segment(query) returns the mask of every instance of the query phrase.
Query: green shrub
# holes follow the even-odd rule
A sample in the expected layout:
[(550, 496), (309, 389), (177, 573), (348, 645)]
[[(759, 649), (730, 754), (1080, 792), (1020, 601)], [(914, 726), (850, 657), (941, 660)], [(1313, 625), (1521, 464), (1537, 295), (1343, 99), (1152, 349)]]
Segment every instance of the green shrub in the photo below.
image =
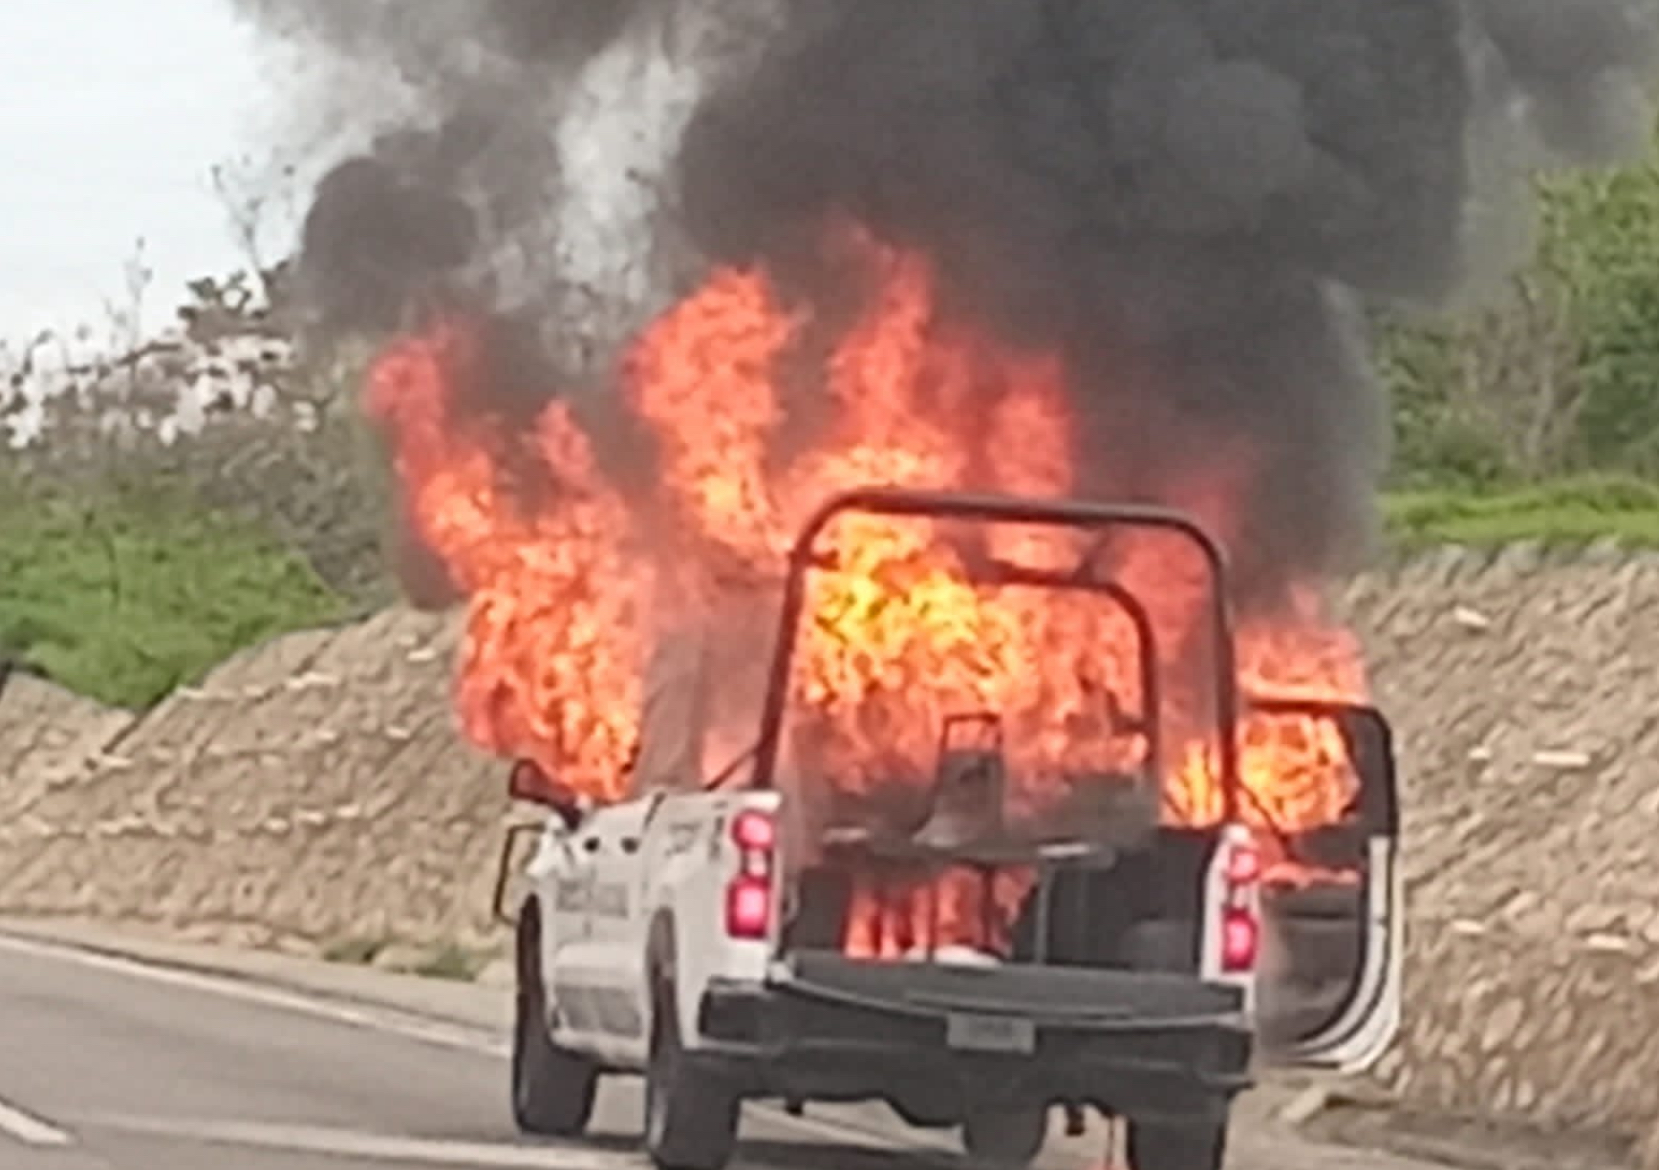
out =
[(332, 941), (323, 949), (322, 957), (328, 962), (345, 965), (364, 966), (372, 964), (376, 958), (391, 941), (383, 937), (347, 936)]
[(1539, 228), (1535, 255), (1483, 309), (1427, 322), (1380, 319), (1381, 373), (1392, 394), (1397, 445), (1394, 483), (1402, 488), (1509, 484), (1614, 470), (1645, 476), (1659, 475), (1659, 278), (1659, 165), (1651, 156), (1619, 169), (1547, 175), (1538, 184)]
[(466, 982), (474, 981), (485, 965), (485, 960), (483, 956), (451, 942), (430, 955), (420, 964), (414, 968), (413, 973), (427, 978)]
[(1395, 547), (1407, 550), (1438, 544), (1488, 546), (1534, 540), (1553, 547), (1583, 545), (1602, 539), (1614, 539), (1633, 547), (1659, 547), (1659, 484), (1627, 476), (1589, 476), (1491, 493), (1454, 489), (1436, 489), (1395, 493), (1385, 499), (1386, 528)]
[(154, 703), (175, 686), (193, 680), (233, 652), (283, 632), (340, 619), (344, 606), (299, 557), (247, 522), (209, 511), (167, 488), (106, 485), (54, 488), (0, 477), (0, 651), (30, 662), (68, 688), (110, 703), (139, 709)]

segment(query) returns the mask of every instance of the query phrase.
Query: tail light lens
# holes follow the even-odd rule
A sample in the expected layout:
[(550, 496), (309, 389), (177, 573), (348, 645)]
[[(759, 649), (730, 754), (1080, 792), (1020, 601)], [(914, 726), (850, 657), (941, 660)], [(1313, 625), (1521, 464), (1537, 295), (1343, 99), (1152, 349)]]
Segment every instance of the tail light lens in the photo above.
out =
[(768, 936), (771, 920), (771, 886), (769, 881), (741, 874), (728, 884), (726, 895), (726, 929), (730, 938), (746, 940), (763, 940)]
[(774, 851), (776, 842), (775, 822), (769, 815), (758, 810), (748, 809), (740, 813), (733, 819), (731, 833), (733, 841), (741, 851), (757, 853), (769, 856)]
[(1255, 971), (1259, 957), (1261, 938), (1260, 886), (1263, 870), (1261, 855), (1249, 830), (1241, 826), (1232, 826), (1223, 832), (1221, 848), (1227, 851), (1221, 865), (1222, 882), (1221, 903), (1218, 924), (1220, 935), (1217, 948), (1222, 974), (1241, 975)]
[(1229, 885), (1237, 887), (1251, 886), (1259, 882), (1262, 875), (1262, 863), (1260, 854), (1252, 842), (1239, 841), (1231, 845), (1229, 849), (1225, 869), (1226, 879)]
[(1229, 909), (1224, 912), (1222, 918), (1222, 934), (1220, 951), (1223, 970), (1229, 973), (1237, 973), (1253, 970), (1258, 957), (1260, 928), (1257, 916), (1247, 912)]
[(769, 814), (759, 810), (748, 809), (739, 813), (731, 822), (731, 838), (738, 851), (738, 872), (726, 885), (725, 924), (728, 937), (743, 940), (764, 940), (770, 932), (773, 914), (773, 874), (777, 840), (775, 821)]

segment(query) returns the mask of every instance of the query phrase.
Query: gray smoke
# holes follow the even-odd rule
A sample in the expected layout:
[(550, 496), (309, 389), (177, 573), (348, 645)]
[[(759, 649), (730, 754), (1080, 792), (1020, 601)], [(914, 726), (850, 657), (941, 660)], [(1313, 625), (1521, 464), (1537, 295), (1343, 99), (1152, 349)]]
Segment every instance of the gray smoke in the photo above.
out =
[[(328, 50), (335, 80), (371, 69), (394, 72), (410, 96), (406, 117), (388, 123), (381, 109), (342, 110), (384, 132), (321, 183), (305, 227), (303, 267), (323, 316), (338, 328), (386, 330), (431, 298), (525, 308), (569, 325), (550, 305), (572, 282), (576, 243), (631, 256), (596, 300), (653, 309), (675, 274), (639, 260), (642, 233), (658, 242), (683, 229), (701, 262), (764, 259), (806, 297), (827, 298), (835, 285), (812, 247), (827, 218), (848, 214), (891, 241), (921, 248), (940, 266), (949, 312), (1066, 355), (1088, 423), (1079, 456), (1094, 492), (1174, 502), (1244, 452), (1251, 472), (1234, 554), (1247, 586), (1266, 588), (1340, 568), (1370, 535), (1372, 498), (1386, 455), (1386, 409), (1370, 372), (1365, 310), (1383, 304), (1442, 307), (1519, 235), (1535, 168), (1616, 159), (1648, 140), (1659, 0), (728, 0), (445, 0), (236, 0), (268, 30)], [(578, 90), (616, 47), (633, 50), (640, 70), (604, 81), (617, 107), (659, 100), (663, 109), (616, 131), (612, 144), (665, 135), (659, 147), (573, 150), (567, 135)], [(666, 199), (617, 186), (677, 156), (677, 186)], [(700, 21), (733, 43), (715, 49), (683, 29)], [(674, 60), (704, 74), (694, 86), (674, 81)], [(576, 120), (611, 116), (593, 95)], [(615, 208), (636, 203), (655, 210), (616, 218)]]
[(625, 28), (639, 0), (455, 0), (441, 4), (412, 3), (407, 0), (362, 0), (348, 5), (327, 0), (234, 0), (240, 10), (277, 36), (308, 40), (360, 61), (373, 58), (391, 62), (408, 73), (412, 83), (425, 88), (468, 88), (488, 69), (480, 63), (486, 55), (530, 65), (571, 67), (615, 37)]
[(1474, 271), (1491, 228), (1525, 198), (1528, 169), (1549, 161), (1598, 162), (1646, 141), (1659, 2), (1652, 0), (912, 0), (808, 4), (798, 33), (757, 70), (704, 104), (684, 140), (684, 201), (694, 237), (709, 254), (728, 260), (789, 255), (828, 217), (845, 214), (936, 259), (959, 308), (1013, 337), (1063, 349), (1092, 423), (1081, 454), (1095, 491), (1155, 499), (1177, 497), (1240, 441), (1255, 470), (1234, 554), (1246, 586), (1269, 586), (1339, 568), (1370, 534), (1373, 497), (1386, 452), (1386, 412), (1370, 373), (1363, 309), (1384, 302), (1442, 305)]
[(353, 136), (355, 151), (323, 174), (302, 227), (301, 274), (311, 313), (327, 334), (391, 331), (415, 308), (457, 297), (490, 302), (549, 300), (559, 279), (558, 241), (551, 237), (551, 211), (562, 199), (565, 166), (554, 133), (582, 67), (625, 34), (645, 0), (453, 0), (432, 4), (385, 0), (233, 0), (240, 12), (307, 62), (313, 80), (296, 111), (334, 137)]

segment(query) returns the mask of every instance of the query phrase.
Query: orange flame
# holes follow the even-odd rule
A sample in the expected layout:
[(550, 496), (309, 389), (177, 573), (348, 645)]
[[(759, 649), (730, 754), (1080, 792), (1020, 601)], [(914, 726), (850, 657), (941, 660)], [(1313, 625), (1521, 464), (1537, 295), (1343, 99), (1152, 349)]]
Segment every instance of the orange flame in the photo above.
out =
[[(526, 755), (600, 800), (623, 795), (624, 764), (637, 732), (642, 603), (650, 583), (627, 548), (628, 512), (620, 497), (599, 479), (588, 442), (561, 403), (544, 410), (533, 433), (513, 438), (469, 423), (455, 408), (480, 373), (475, 338), (464, 330), (447, 327), (397, 345), (377, 362), (368, 386), (367, 407), (393, 439), (393, 464), (420, 537), (444, 560), (456, 584), (469, 595), (468, 620), (458, 675), (457, 703), (464, 732), (479, 746), (501, 754)], [(531, 459), (545, 476), (547, 507), (532, 509), (502, 487), (501, 466), (510, 451)]]
[[(524, 433), (463, 409), (482, 375), (475, 336), (454, 322), (396, 343), (376, 362), (366, 407), (389, 438), (407, 513), (470, 601), (456, 697), (465, 734), (491, 752), (529, 756), (602, 801), (622, 797), (639, 724), (642, 662), (660, 623), (693, 620), (726, 590), (776, 587), (790, 542), (808, 514), (834, 491), (873, 483), (942, 488), (970, 486), (1052, 498), (1075, 490), (1073, 431), (1066, 371), (1051, 356), (1013, 352), (941, 313), (930, 266), (920, 257), (853, 236), (846, 252), (866, 294), (854, 318), (836, 328), (788, 305), (763, 270), (722, 269), (640, 335), (621, 367), (625, 403), (654, 439), (656, 484), (645, 499), (631, 499), (606, 480), (568, 407), (556, 399)], [(1152, 761), (1144, 728), (1123, 717), (1144, 707), (1135, 629), (1122, 611), (1097, 595), (975, 584), (966, 564), (973, 551), (940, 521), (851, 516), (832, 526), (835, 561), (813, 575), (790, 693), (795, 766), (847, 796), (931, 781), (943, 722), (954, 713), (993, 711), (1005, 727), (1011, 810), (1029, 816), (1082, 785), (1112, 783), (1142, 765), (1165, 774), (1164, 816), (1180, 824), (1212, 824), (1221, 814), (1212, 750), (1198, 726), (1209, 695), (1170, 695), (1181, 739)], [(993, 944), (1024, 895), (1030, 875), (1011, 869), (987, 887), (966, 871), (911, 884), (861, 880), (846, 943), (855, 953), (892, 954), (930, 943)], [(1283, 721), (1250, 721), (1240, 739), (1248, 818), (1297, 829), (1333, 822), (1349, 800), (1340, 746)], [(1311, 611), (1239, 631), (1240, 676), (1331, 697), (1363, 694), (1357, 648)], [(1205, 621), (1203, 566), (1162, 536), (1115, 540), (1109, 551), (1115, 574), (1144, 598), (1167, 658), (1186, 653)], [(1074, 566), (1084, 547), (1074, 534), (999, 525), (984, 536), (986, 552), (1034, 568)], [(1220, 475), (1187, 501), (1226, 538), (1235, 483)], [(514, 485), (513, 467), (535, 469), (535, 491)]]

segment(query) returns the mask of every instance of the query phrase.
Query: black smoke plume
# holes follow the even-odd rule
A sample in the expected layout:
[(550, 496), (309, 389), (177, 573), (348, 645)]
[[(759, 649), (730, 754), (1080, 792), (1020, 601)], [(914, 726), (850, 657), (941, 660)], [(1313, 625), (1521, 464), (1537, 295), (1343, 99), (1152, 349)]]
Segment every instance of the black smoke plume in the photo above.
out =
[[(305, 256), (326, 309), (344, 326), (384, 328), (420, 298), (453, 290), (501, 304), (504, 246), (561, 200), (583, 197), (551, 133), (562, 85), (618, 40), (657, 36), (665, 59), (692, 51), (661, 31), (694, 11), (747, 33), (751, 54), (704, 85), (679, 145), (669, 208), (704, 262), (761, 260), (786, 273), (803, 296), (821, 295), (823, 274), (793, 262), (826, 221), (849, 216), (891, 241), (923, 249), (939, 266), (950, 308), (1017, 342), (1057, 348), (1066, 357), (1087, 423), (1079, 456), (1093, 492), (1181, 503), (1184, 490), (1242, 457), (1250, 466), (1233, 551), (1246, 584), (1267, 588), (1338, 569), (1365, 544), (1386, 448), (1386, 409), (1370, 372), (1365, 310), (1389, 303), (1441, 307), (1490, 261), (1489, 242), (1528, 202), (1527, 176), (1543, 165), (1604, 162), (1647, 142), (1659, 0), (792, 0), (394, 3), (389, 0), (240, 0), (269, 27), (396, 69), (417, 97), (409, 133), (389, 136), (323, 181), (306, 227)], [(538, 253), (549, 284), (558, 280), (559, 246)]]
[[(560, 200), (564, 167), (553, 132), (571, 83), (585, 64), (623, 35), (645, 0), (450, 0), (432, 5), (388, 0), (232, 0), (243, 15), (307, 59), (317, 80), (299, 105), (311, 116), (338, 123), (327, 130), (356, 132), (356, 151), (327, 169), (318, 183), (301, 231), (301, 278), (311, 314), (326, 336), (394, 331), (416, 309), (458, 298), (489, 302), (544, 297), (558, 277), (555, 243), (545, 236), (549, 212)], [(352, 81), (377, 77), (383, 85), (354, 102)]]
[(1527, 166), (1548, 159), (1599, 160), (1644, 139), (1658, 5), (1649, 0), (921, 0), (817, 4), (812, 26), (703, 105), (684, 138), (684, 203), (694, 239), (720, 260), (792, 255), (792, 241), (843, 215), (933, 257), (960, 308), (1016, 339), (1065, 351), (1090, 423), (1081, 460), (1098, 492), (1155, 499), (1176, 495), (1241, 444), (1254, 464), (1235, 554), (1245, 584), (1270, 585), (1339, 568), (1370, 533), (1371, 503), (1385, 455), (1385, 410), (1369, 368), (1363, 309), (1377, 302), (1444, 303), (1478, 262), (1478, 212), (1516, 194)]

